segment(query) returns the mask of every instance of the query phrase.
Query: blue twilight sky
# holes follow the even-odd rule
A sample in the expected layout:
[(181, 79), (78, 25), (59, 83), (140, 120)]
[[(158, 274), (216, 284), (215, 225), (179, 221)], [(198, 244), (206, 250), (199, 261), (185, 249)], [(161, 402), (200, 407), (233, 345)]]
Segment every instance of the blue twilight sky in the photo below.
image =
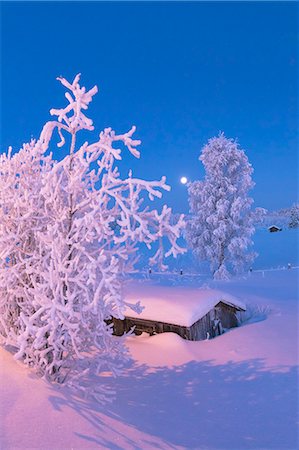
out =
[[(229, 137), (237, 137), (254, 168), (255, 189), (252, 193), (256, 205), (274, 209), (288, 206), (297, 200), (298, 172), (297, 146), (298, 80), (298, 3), (283, 2), (89, 2), (1, 2), (1, 152), (11, 145), (16, 149), (32, 136), (38, 137), (44, 123), (48, 120), (50, 107), (61, 107), (65, 105), (64, 91), (55, 79), (59, 74), (71, 79), (81, 71), (83, 84), (88, 88), (98, 84), (100, 93), (95, 97), (89, 112), (98, 132), (105, 127), (111, 126), (118, 132), (125, 132), (134, 123), (137, 127), (137, 136), (142, 140), (141, 161), (127, 155), (122, 165), (124, 172), (132, 167), (135, 175), (154, 180), (165, 174), (172, 187), (171, 193), (165, 195), (166, 202), (177, 212), (188, 212), (186, 189), (179, 182), (180, 176), (185, 175), (192, 180), (203, 177), (204, 171), (198, 159), (202, 145), (221, 130)], [(60, 150), (54, 149), (58, 159)]]

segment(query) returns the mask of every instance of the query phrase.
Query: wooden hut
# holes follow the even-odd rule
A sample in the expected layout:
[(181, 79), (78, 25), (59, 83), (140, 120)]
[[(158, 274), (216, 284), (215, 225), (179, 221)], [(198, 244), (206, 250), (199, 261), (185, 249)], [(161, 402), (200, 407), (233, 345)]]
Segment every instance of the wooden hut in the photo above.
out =
[(138, 314), (128, 309), (126, 309), (124, 320), (113, 318), (114, 334), (119, 336), (131, 330), (137, 335), (145, 332), (151, 335), (166, 332), (173, 332), (188, 340), (203, 340), (211, 338), (221, 334), (227, 329), (237, 326), (238, 322), (236, 315), (237, 311), (245, 311), (245, 306), (237, 299), (229, 295), (219, 291), (207, 289), (191, 289), (175, 287), (167, 287), (149, 286), (144, 288), (144, 292), (127, 294), (127, 299), (131, 303), (139, 299), (144, 311)]
[(277, 227), (279, 226), (273, 225), (269, 227), (268, 226), (268, 231), (272, 233), (275, 232), (282, 231), (282, 228)]

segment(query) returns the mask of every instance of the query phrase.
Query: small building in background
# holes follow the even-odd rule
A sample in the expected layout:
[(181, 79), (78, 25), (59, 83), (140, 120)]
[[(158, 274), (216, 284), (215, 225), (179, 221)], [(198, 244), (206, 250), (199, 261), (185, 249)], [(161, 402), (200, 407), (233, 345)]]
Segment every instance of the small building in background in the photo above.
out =
[(271, 225), (273, 226), (268, 227), (268, 231), (272, 233), (275, 232), (282, 231), (282, 228), (279, 227), (275, 225)]
[(138, 314), (127, 308), (124, 319), (119, 319), (113, 318), (113, 322), (114, 334), (120, 336), (132, 330), (137, 336), (144, 332), (152, 335), (165, 332), (173, 332), (188, 340), (203, 340), (212, 338), (221, 334), (225, 331), (238, 325), (237, 313), (246, 310), (245, 305), (236, 298), (220, 291), (209, 289), (183, 289), (181, 293), (179, 287), (151, 286), (145, 286), (144, 292), (127, 294), (125, 299), (129, 303), (133, 303), (138, 300), (143, 308), (142, 312)]

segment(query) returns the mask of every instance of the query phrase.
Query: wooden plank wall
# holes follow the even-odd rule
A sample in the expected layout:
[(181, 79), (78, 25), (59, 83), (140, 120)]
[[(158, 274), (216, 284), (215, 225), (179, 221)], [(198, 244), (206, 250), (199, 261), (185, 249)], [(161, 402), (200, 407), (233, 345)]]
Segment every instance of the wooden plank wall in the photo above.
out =
[[(237, 326), (236, 310), (220, 302), (216, 307), (190, 327), (183, 326), (167, 323), (158, 322), (137, 318), (133, 318), (127, 317), (123, 320), (113, 318), (114, 330), (114, 334), (120, 336), (129, 331), (135, 326), (134, 333), (138, 335), (143, 332), (147, 332), (151, 335), (164, 332), (173, 332), (188, 340), (203, 340), (217, 336), (221, 332), (221, 328), (231, 328)], [(215, 320), (222, 322), (220, 327), (215, 326)]]
[(236, 315), (236, 309), (229, 306), (221, 302), (215, 307), (218, 317), (220, 320), (224, 328), (231, 328), (235, 327), (239, 324), (238, 323)]

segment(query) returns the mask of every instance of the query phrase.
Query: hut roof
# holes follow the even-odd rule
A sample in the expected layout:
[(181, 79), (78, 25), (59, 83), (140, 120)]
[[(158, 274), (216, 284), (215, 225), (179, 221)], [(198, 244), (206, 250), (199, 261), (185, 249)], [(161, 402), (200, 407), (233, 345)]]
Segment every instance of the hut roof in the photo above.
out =
[(203, 317), (220, 302), (233, 307), (239, 310), (246, 310), (245, 306), (240, 300), (233, 296), (222, 291), (209, 289), (199, 289), (174, 286), (176, 287), (151, 285), (143, 283), (141, 284), (129, 284), (125, 290), (125, 301), (129, 303), (134, 303), (139, 301), (144, 308), (140, 314), (133, 311), (128, 307), (125, 312), (126, 317), (138, 318), (189, 327)]

